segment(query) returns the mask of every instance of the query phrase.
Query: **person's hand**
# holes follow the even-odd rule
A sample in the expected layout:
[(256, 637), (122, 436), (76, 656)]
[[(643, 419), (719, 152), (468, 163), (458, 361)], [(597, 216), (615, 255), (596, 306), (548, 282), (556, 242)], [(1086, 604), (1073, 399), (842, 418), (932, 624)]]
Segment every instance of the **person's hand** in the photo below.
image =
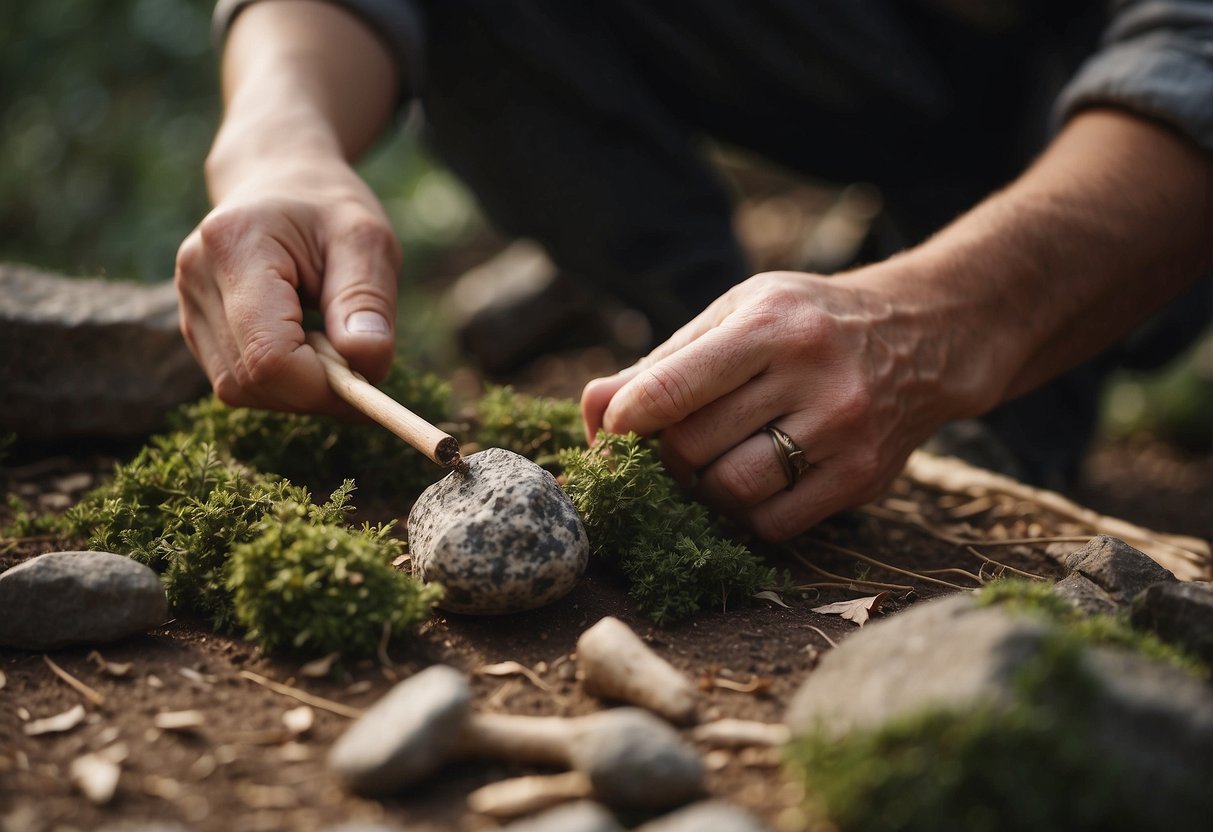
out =
[[(889, 484), (915, 446), (955, 412), (975, 409), (964, 386), (973, 373), (953, 364), (944, 333), (923, 324), (920, 309), (891, 302), (894, 264), (883, 264), (872, 281), (862, 272), (847, 277), (827, 278), (789, 272), (760, 274), (733, 288), (641, 362), (615, 376), (589, 382), (582, 396), (583, 415), (591, 438), (600, 427), (615, 433), (660, 434), (662, 456), (668, 470), (706, 503), (745, 522), (764, 539), (784, 540), (839, 510), (873, 499)], [(810, 464), (792, 488), (766, 426), (777, 426), (795, 441)]]
[(350, 409), (331, 392), (321, 364), (304, 339), (303, 304), (319, 305), (328, 337), (353, 368), (375, 382), (385, 375), (393, 358), (397, 275), (401, 258), (400, 246), (377, 199), (343, 159), (332, 155), (313, 158), (263, 163), (252, 177), (228, 193), (182, 244), (178, 253), (175, 280), (180, 298), (180, 325), (188, 345), (210, 379), (216, 395), (227, 404), (304, 412), (351, 413)]

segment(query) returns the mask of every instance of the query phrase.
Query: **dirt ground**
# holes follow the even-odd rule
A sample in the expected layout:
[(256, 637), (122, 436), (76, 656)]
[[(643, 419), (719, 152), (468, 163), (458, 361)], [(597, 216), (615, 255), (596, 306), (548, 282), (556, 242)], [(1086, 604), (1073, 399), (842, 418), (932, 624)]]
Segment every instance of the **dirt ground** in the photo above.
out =
[[(350, 720), (316, 707), (313, 727), (297, 734), (284, 727), (283, 714), (301, 703), (250, 680), (249, 673), (355, 708), (367, 708), (395, 682), (436, 661), (472, 672), (478, 710), (528, 714), (581, 714), (605, 706), (582, 691), (572, 654), (578, 634), (605, 614), (618, 616), (633, 626), (656, 651), (701, 684), (703, 719), (725, 716), (778, 721), (791, 695), (826, 650), (857, 628), (851, 621), (810, 611), (822, 603), (873, 594), (877, 587), (848, 583), (856, 578), (913, 587), (891, 590), (880, 616), (954, 589), (931, 581), (973, 586), (975, 581), (951, 569), (988, 576), (999, 570), (912, 524), (889, 518), (908, 513), (991, 545), (976, 547), (1000, 563), (1039, 575), (1058, 574), (1044, 543), (1004, 546), (999, 539), (1087, 534), (1085, 530), (1022, 504), (998, 502), (984, 509), (965, 496), (930, 493), (902, 480), (872, 510), (848, 512), (785, 547), (762, 550), (805, 588), (781, 597), (786, 607), (767, 600), (739, 602), (681, 625), (658, 629), (637, 614), (617, 576), (595, 566), (571, 595), (546, 609), (499, 619), (436, 614), (411, 641), (380, 658), (346, 665), (326, 679), (301, 675), (305, 657), (266, 656), (251, 645), (183, 619), (171, 620), (152, 633), (99, 648), (105, 661), (132, 665), (124, 677), (104, 673), (88, 647), (58, 651), (49, 658), (105, 698), (94, 705), (54, 675), (42, 655), (0, 650), (0, 831), (84, 829), (145, 820), (176, 821), (193, 830), (308, 830), (344, 820), (385, 820), (411, 830), (475, 830), (496, 828), (496, 821), (467, 812), (465, 796), (481, 784), (535, 770), (481, 762), (453, 766), (418, 790), (384, 802), (361, 799), (345, 793), (325, 766), (326, 751)], [(1096, 449), (1076, 495), (1088, 506), (1157, 529), (1213, 539), (1213, 456), (1192, 457), (1160, 443), (1144, 440)], [(785, 780), (770, 750), (714, 751), (706, 748), (709, 791), (751, 808), (781, 830), (799, 824), (800, 787)], [(62, 508), (109, 471), (114, 453), (73, 447), (8, 469), (5, 487), (47, 507)], [(116, 795), (106, 805), (92, 805), (71, 782), (69, 765), (84, 752), (118, 748), (122, 771)], [(22, 724), (67, 710), (84, 703), (88, 718), (69, 732), (26, 736)], [(72, 541), (34, 540), (0, 544), (0, 570), (45, 551), (72, 546)], [(154, 727), (156, 713), (193, 709), (205, 715), (201, 726), (184, 732)], [(489, 675), (479, 669), (511, 660), (533, 670), (533, 677)], [(919, 574), (916, 578), (888, 571), (842, 552), (837, 546)]]

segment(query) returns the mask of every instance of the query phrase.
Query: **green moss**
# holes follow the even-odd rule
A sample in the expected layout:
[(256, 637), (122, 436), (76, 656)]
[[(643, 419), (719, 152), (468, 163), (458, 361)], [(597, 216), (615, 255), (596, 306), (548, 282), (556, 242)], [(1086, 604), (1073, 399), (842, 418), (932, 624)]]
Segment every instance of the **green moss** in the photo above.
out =
[(1099, 748), (1090, 706), (1098, 697), (1098, 682), (1088, 671), (1082, 656), (1093, 644), (1141, 647), (1139, 638), (1126, 636), (1112, 620), (1088, 629), (1067, 602), (1040, 585), (1009, 581), (993, 584), (978, 594), (984, 604), (1008, 604), (1048, 617), (1055, 625), (1036, 656), (1019, 670), (1013, 682), (1013, 703), (1005, 707), (979, 706), (967, 711), (931, 710), (894, 720), (876, 729), (856, 731), (841, 738), (822, 728), (789, 744), (787, 765), (804, 780), (812, 823), (849, 832), (868, 832), (961, 829), (979, 832), (1016, 832), (1027, 829), (1135, 830), (1145, 828), (1201, 828), (1213, 811), (1213, 796), (1198, 771), (1185, 783), (1171, 783), (1163, 803), (1169, 817), (1149, 816), (1137, 790), (1125, 787), (1131, 774)]
[[(170, 419), (171, 426), (201, 442), (210, 443), (252, 467), (262, 471), (272, 471), (293, 480), (317, 486), (331, 486), (354, 473), (363, 487), (415, 497), (442, 474), (431, 461), (379, 425), (345, 422), (331, 417), (230, 407), (211, 397), (179, 409)], [(417, 372), (397, 360), (380, 389), (430, 422), (449, 422), (453, 413), (449, 386), (434, 374)]]
[(623, 436), (601, 433), (592, 448), (582, 451), (565, 451), (559, 458), (565, 469), (565, 487), (585, 524), (593, 555), (617, 563), (631, 584), (629, 592), (644, 612), (660, 624), (685, 618), (704, 608), (726, 604), (729, 598), (746, 600), (756, 592), (778, 586), (776, 573), (746, 547), (728, 540), (713, 523), (707, 509), (687, 498), (662, 468), (650, 445), (634, 434)]
[[(348, 480), (323, 504), (314, 503), (308, 491), (276, 475), (261, 473), (237, 461), (214, 444), (180, 433), (154, 437), (133, 460), (116, 468), (111, 481), (88, 494), (63, 517), (69, 531), (87, 539), (89, 547), (127, 555), (160, 571), (170, 603), (178, 611), (207, 616), (219, 630), (247, 630), (247, 635), (269, 649), (289, 645), (321, 650), (373, 651), (385, 621), (392, 624), (397, 635), (424, 610), (433, 594), (390, 566), (402, 544), (388, 536), (388, 527), (346, 528), (353, 482)], [(308, 601), (311, 619), (296, 613), (300, 586), (323, 582), (326, 568), (370, 577), (350, 593), (368, 613), (351, 615), (349, 606)], [(331, 633), (359, 634), (372, 625), (377, 628), (373, 643), (362, 636), (336, 640)], [(233, 561), (236, 551), (245, 551), (240, 578), (235, 577)], [(275, 621), (268, 621), (266, 610), (284, 611)], [(271, 530), (289, 520), (291, 533)], [(383, 613), (390, 608), (400, 610), (399, 616)], [(256, 582), (242, 589), (244, 579)]]
[(582, 448), (586, 446), (584, 429), (578, 404), (574, 400), (533, 396), (519, 393), (508, 386), (488, 385), (476, 408), (478, 427), (475, 437), (479, 446), (504, 448), (530, 458), (542, 467), (551, 469), (558, 466), (560, 451), (571, 448)]
[(337, 525), (314, 523), (309, 506), (282, 504), (257, 524), (252, 539), (233, 547), (226, 588), (233, 593), (235, 616), (253, 638), (268, 649), (291, 647), (320, 653), (372, 654), (387, 628), (397, 636), (427, 618), (434, 603), (442, 596), (439, 586), (423, 586), (393, 567), (390, 559), (402, 549), (401, 544), (388, 536), (389, 526), (366, 526), (357, 530)]
[(990, 582), (975, 595), (980, 603), (987, 605), (998, 605), (1042, 616), (1062, 627), (1084, 644), (1122, 648), (1140, 653), (1154, 659), (1163, 661), (1188, 672), (1199, 675), (1207, 675), (1210, 669), (1202, 662), (1175, 645), (1165, 642), (1152, 632), (1133, 628), (1130, 623), (1128, 611), (1112, 615), (1088, 615), (1054, 592), (1051, 584), (1014, 579), (1007, 579)]

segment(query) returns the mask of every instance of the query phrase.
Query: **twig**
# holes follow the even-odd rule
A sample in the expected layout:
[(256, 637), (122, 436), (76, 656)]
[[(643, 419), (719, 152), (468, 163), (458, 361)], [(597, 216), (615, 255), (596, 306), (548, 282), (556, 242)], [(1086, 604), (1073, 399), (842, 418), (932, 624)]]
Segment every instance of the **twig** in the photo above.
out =
[(809, 561), (804, 555), (789, 549), (788, 551), (804, 565), (810, 569), (826, 577), (850, 584), (847, 588), (856, 585), (861, 585), (897, 591), (911, 591), (913, 586), (891, 584), (863, 579), (851, 579), (831, 572)]
[(836, 648), (837, 644), (822, 630), (814, 625), (808, 624), (807, 627), (813, 630), (821, 636), (832, 648)]
[(104, 696), (63, 669), (52, 660), (44, 654), (44, 661), (54, 674), (97, 707), (105, 703)]
[(968, 579), (976, 581), (980, 585), (984, 585), (985, 580), (980, 576), (958, 567), (949, 567), (936, 569), (922, 570), (922, 574), (927, 575), (937, 575), (947, 573), (952, 573), (960, 575)]
[(352, 719), (357, 719), (363, 715), (363, 711), (346, 705), (311, 694), (304, 691), (272, 680), (248, 670), (241, 670), (240, 675), (246, 679), (280, 694), (322, 710)]
[(972, 545), (966, 545), (965, 549), (970, 553), (981, 560), (985, 563), (1030, 579), (1040, 581), (1048, 580), (1041, 576), (1021, 570), (1011, 566), (994, 560), (976, 550)]
[(830, 550), (859, 560), (887, 571), (957, 590), (966, 591), (972, 589), (960, 585), (890, 565), (850, 549), (838, 545), (813, 535), (812, 540)]

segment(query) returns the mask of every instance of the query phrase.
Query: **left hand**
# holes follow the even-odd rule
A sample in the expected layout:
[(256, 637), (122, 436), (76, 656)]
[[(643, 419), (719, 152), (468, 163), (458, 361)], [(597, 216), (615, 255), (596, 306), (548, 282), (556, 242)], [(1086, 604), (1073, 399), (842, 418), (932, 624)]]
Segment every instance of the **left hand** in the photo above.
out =
[[(762, 273), (733, 288), (638, 364), (611, 377), (590, 381), (582, 396), (583, 415), (591, 438), (601, 426), (612, 433), (660, 434), (663, 460), (671, 474), (706, 503), (745, 522), (764, 539), (784, 540), (838, 511), (873, 499), (889, 485), (913, 448), (956, 412), (971, 410), (973, 394), (965, 382), (981, 378), (981, 372), (958, 371), (957, 355), (969, 369), (976, 352), (965, 353), (966, 331), (946, 332), (928, 324), (930, 303), (900, 296), (913, 282), (896, 260), (851, 275), (829, 278), (794, 272)], [(791, 490), (770, 435), (761, 429), (774, 424), (792, 437), (811, 464)]]

